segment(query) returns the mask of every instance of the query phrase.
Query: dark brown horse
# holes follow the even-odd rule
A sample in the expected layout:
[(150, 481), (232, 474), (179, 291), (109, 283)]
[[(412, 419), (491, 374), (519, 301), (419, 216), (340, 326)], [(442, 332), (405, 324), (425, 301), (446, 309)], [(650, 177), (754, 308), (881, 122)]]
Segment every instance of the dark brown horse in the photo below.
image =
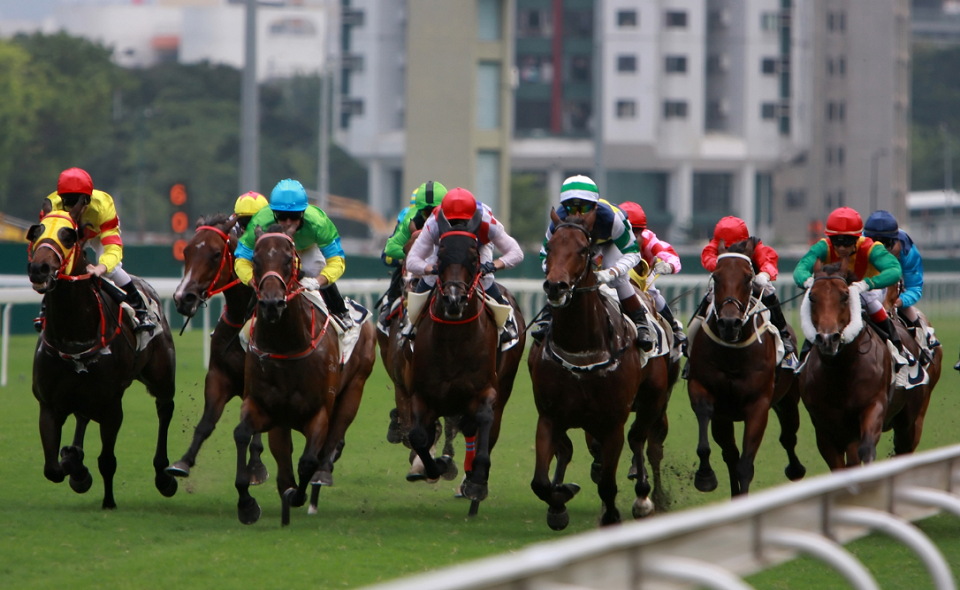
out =
[[(487, 496), (491, 453), (498, 439), (503, 411), (508, 400), (523, 351), (523, 340), (506, 352), (500, 354), (497, 325), (484, 302), (484, 294), (479, 285), (479, 244), (476, 235), (482, 212), (478, 209), (476, 215), (463, 227), (453, 229), (442, 213), (437, 216), (441, 235), (438, 257), (438, 286), (419, 320), (415, 347), (404, 346), (401, 353), (404, 357), (403, 386), (411, 401), (412, 426), (408, 438), (424, 465), (426, 478), (435, 479), (454, 470), (452, 460), (445, 456), (435, 459), (430, 454), (439, 418), (443, 416), (461, 416), (459, 430), (467, 437), (476, 436), (476, 454), (462, 490), (463, 495), (472, 500), (471, 514), (475, 514), (480, 501)], [(510, 294), (504, 293), (514, 305), (518, 330), (523, 331), (523, 320)], [(501, 370), (498, 374), (498, 356)]]
[[(102, 445), (98, 466), (104, 481), (103, 508), (116, 508), (112, 482), (116, 471), (115, 443), (123, 419), (122, 396), (134, 379), (141, 381), (155, 398), (159, 424), (156, 452), (153, 459), (156, 488), (168, 498), (177, 491), (177, 481), (163, 471), (167, 466), (167, 435), (174, 408), (175, 351), (169, 327), (162, 313), (158, 314), (158, 333), (138, 352), (138, 339), (126, 314), (104, 289), (108, 287), (93, 275), (85, 274), (86, 264), (75, 219), (65, 212), (55, 212), (47, 215), (40, 224), (30, 228), (27, 235), (31, 243), (31, 259), (28, 265), (28, 275), (36, 291), (45, 295), (45, 323), (34, 358), (33, 392), (40, 404), (40, 432), (44, 455), (44, 476), (58, 484), (69, 475), (71, 488), (80, 493), (86, 492), (93, 481), (89, 471), (83, 464), (82, 429), (89, 418), (99, 423)], [(59, 449), (63, 424), (70, 414), (77, 415), (78, 429), (73, 446)], [(159, 302), (158, 296), (148, 284), (135, 277), (135, 282), (151, 301)]]
[(876, 457), (876, 447), (884, 427), (893, 393), (891, 358), (884, 340), (871, 329), (865, 327), (862, 317), (859, 293), (847, 285), (857, 279), (849, 270), (847, 258), (816, 270), (814, 282), (806, 294), (802, 308), (805, 336), (814, 343), (800, 374), (801, 395), (816, 431), (818, 449), (831, 470), (873, 462)]
[[(717, 265), (713, 273), (713, 303), (706, 318), (690, 341), (688, 388), (691, 405), (699, 424), (699, 440), (697, 452), (701, 462), (694, 481), (695, 487), (702, 492), (713, 491), (719, 484), (709, 461), (711, 450), (707, 429), (711, 421), (714, 440), (720, 445), (723, 459), (727, 466), (733, 496), (748, 493), (754, 474), (754, 462), (764, 434), (771, 406), (776, 412), (781, 426), (780, 441), (787, 453), (789, 462), (784, 474), (791, 480), (801, 479), (806, 473), (795, 452), (799, 422), (797, 381), (791, 370), (778, 370), (775, 328), (761, 319), (759, 299), (752, 297), (755, 270), (751, 257), (757, 242), (752, 237), (727, 249), (720, 243)], [(738, 421), (744, 421), (743, 448), (742, 455), (736, 444), (733, 424)]]
[[(233, 252), (237, 246), (236, 220), (233, 216), (217, 215), (208, 219), (201, 217), (196, 223), (196, 232), (184, 250), (185, 265), (183, 278), (174, 295), (174, 301), (179, 313), (189, 319), (196, 314), (200, 306), (217, 293), (223, 293), (225, 301), (224, 308), (211, 337), (209, 365), (204, 384), (204, 408), (202, 416), (195, 429), (191, 445), (182, 458), (166, 469), (169, 474), (179, 477), (187, 477), (203, 442), (212, 434), (227, 402), (243, 394), (245, 354), (238, 337), (255, 291), (241, 283), (235, 274)], [(251, 442), (249, 467), (252, 485), (263, 483), (268, 477), (267, 470), (261, 459), (263, 448), (260, 433), (256, 433)]]
[[(647, 429), (662, 416), (667, 398), (659, 388), (666, 389), (669, 379), (666, 366), (660, 363), (643, 367), (633, 330), (612, 303), (605, 304), (592, 270), (594, 210), (584, 216), (570, 216), (562, 223), (554, 210), (550, 214), (556, 228), (547, 246), (545, 292), (553, 313), (550, 331), (541, 343), (532, 345), (528, 358), (535, 400), (539, 414), (536, 439), (536, 467), (531, 486), (535, 494), (548, 505), (547, 522), (553, 530), (563, 530), (570, 521), (565, 504), (581, 489), (575, 484), (563, 482), (566, 468), (572, 458), (573, 446), (567, 432), (570, 428), (583, 428), (589, 443), (599, 444), (598, 460), (600, 464), (598, 491), (604, 506), (601, 521), (604, 526), (620, 522), (620, 515), (615, 503), (617, 493), (616, 472), (624, 441), (624, 427), (632, 409), (637, 409), (637, 420), (630, 430), (629, 439), (634, 455), (642, 463), (642, 448)], [(649, 483), (641, 476), (635, 485), (637, 497), (633, 509), (636, 516), (649, 512)], [(641, 384), (655, 371), (657, 384), (650, 387), (656, 392), (641, 391)], [(549, 478), (549, 468), (554, 456), (558, 459), (553, 479)]]

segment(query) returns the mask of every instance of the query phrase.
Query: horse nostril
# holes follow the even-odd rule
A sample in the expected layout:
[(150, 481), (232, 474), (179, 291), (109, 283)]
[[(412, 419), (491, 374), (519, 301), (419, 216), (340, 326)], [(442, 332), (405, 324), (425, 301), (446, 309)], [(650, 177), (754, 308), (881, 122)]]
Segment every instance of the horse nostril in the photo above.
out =
[(836, 332), (832, 334), (831, 333), (830, 339), (831, 343), (835, 343), (839, 342), (841, 338), (841, 334)]

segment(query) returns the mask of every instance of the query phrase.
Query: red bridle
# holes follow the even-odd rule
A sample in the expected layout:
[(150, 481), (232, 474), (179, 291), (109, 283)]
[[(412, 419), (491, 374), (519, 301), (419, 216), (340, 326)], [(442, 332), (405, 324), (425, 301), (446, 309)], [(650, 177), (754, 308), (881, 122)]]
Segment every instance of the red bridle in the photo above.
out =
[[(431, 298), (428, 306), (429, 314), (432, 320), (440, 324), (453, 325), (459, 325), (469, 323), (477, 319), (483, 312), (486, 308), (485, 298), (481, 300), (481, 304), (476, 314), (469, 318), (461, 320), (449, 320), (438, 316), (434, 313), (433, 308), (437, 295), (436, 291)], [(478, 286), (482, 275), (480, 271), (479, 255), (474, 278), (468, 290), (467, 305), (470, 301), (474, 293), (479, 290)], [(458, 230), (453, 230), (445, 233), (440, 236), (441, 241), (448, 236), (465, 236), (477, 239), (476, 235), (470, 232)], [(446, 283), (443, 283), (439, 291), (442, 293), (443, 288)], [(459, 281), (450, 281), (455, 283), (466, 284)]]
[(240, 283), (240, 279), (237, 278), (227, 283), (220, 288), (216, 288), (217, 283), (224, 277), (224, 268), (228, 269), (226, 277), (233, 269), (233, 254), (230, 249), (229, 244), (229, 238), (226, 233), (214, 226), (205, 225), (197, 227), (197, 234), (202, 230), (212, 231), (222, 238), (224, 242), (220, 265), (216, 274), (208, 288), (201, 292), (201, 300), (204, 301), (210, 297), (223, 292)]
[(285, 288), (285, 302), (289, 302), (291, 299), (305, 290), (299, 283), (297, 277), (301, 264), (299, 255), (296, 251), (295, 244), (293, 238), (284, 233), (272, 232), (274, 233), (263, 233), (257, 240), (257, 244), (261, 240), (268, 237), (280, 237), (288, 241), (293, 248), (296, 263), (294, 267), (294, 271), (291, 276), (289, 282), (279, 273), (275, 271), (269, 271), (263, 274), (258, 281), (253, 283), (255, 292), (259, 300), (262, 286), (267, 278), (274, 277), (281, 281)]
[[(34, 242), (28, 243), (28, 263), (33, 261), (34, 254), (41, 249), (48, 249), (52, 251), (57, 258), (59, 265), (56, 278), (58, 280), (75, 281), (91, 279), (92, 274), (88, 273), (81, 275), (70, 275), (66, 273), (71, 270), (81, 251), (83, 246), (79, 239), (65, 256), (59, 249), (49, 242), (45, 242), (38, 244), (34, 249)], [(49, 213), (45, 218), (54, 217), (66, 220), (70, 222), (74, 230), (78, 231), (78, 226), (71, 216), (67, 213), (57, 211)]]

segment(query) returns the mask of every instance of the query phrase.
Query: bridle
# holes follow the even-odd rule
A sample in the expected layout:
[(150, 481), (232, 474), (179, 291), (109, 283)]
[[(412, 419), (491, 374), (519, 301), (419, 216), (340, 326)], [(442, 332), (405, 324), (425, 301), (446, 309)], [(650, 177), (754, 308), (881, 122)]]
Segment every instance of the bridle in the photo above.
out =
[[(554, 228), (553, 236), (561, 229), (566, 228), (573, 228), (583, 233), (588, 242), (587, 247), (587, 254), (586, 261), (582, 270), (568, 292), (572, 294), (579, 292), (588, 292), (598, 290), (601, 286), (599, 283), (588, 287), (580, 287), (579, 285), (587, 276), (591, 269), (592, 264), (592, 253), (594, 245), (594, 241), (589, 231), (579, 224), (570, 222), (562, 222)], [(563, 307), (569, 304), (569, 300)]]
[[(474, 279), (470, 285), (463, 281), (457, 280), (453, 280), (443, 281), (440, 285), (439, 293), (444, 295), (448, 286), (460, 286), (467, 294), (467, 301), (464, 305), (469, 304), (475, 292), (480, 291), (479, 282), (482, 277), (480, 269), (480, 260), (478, 251), (477, 266), (474, 270)], [(430, 318), (437, 323), (451, 325), (457, 325), (469, 323), (477, 319), (483, 312), (486, 307), (485, 299), (481, 298), (481, 305), (474, 316), (460, 320), (451, 320), (440, 317), (433, 310), (434, 305), (437, 295), (436, 291), (430, 301), (428, 306)], [(451, 236), (457, 236), (470, 237), (477, 241), (477, 236), (470, 232), (459, 230), (452, 230), (440, 235), (439, 241)]]
[(294, 240), (288, 235), (284, 233), (274, 232), (263, 234), (257, 238), (256, 243), (259, 243), (262, 239), (270, 237), (278, 237), (284, 239), (291, 245), (294, 252), (295, 260), (294, 270), (291, 274), (289, 281), (276, 271), (269, 271), (263, 274), (258, 281), (253, 283), (254, 289), (258, 300), (262, 299), (260, 294), (262, 286), (267, 279), (273, 277), (281, 281), (285, 289), (285, 296), (284, 301), (288, 302), (294, 297), (298, 295), (306, 289), (300, 284), (297, 278), (298, 273), (301, 266), (301, 260), (296, 250)]
[[(196, 234), (203, 230), (207, 230), (213, 232), (219, 236), (224, 240), (224, 244), (222, 252), (220, 265), (215, 276), (207, 288), (200, 292), (200, 297), (202, 303), (211, 297), (235, 286), (240, 283), (240, 279), (236, 278), (219, 288), (215, 287), (222, 278), (229, 277), (234, 265), (234, 257), (229, 244), (229, 236), (223, 231), (217, 227), (209, 225), (203, 225), (196, 228)], [(228, 269), (225, 276), (224, 269)]]
[[(79, 239), (70, 249), (66, 256), (60, 252), (62, 251), (49, 242), (43, 242), (34, 247), (34, 242), (28, 243), (28, 263), (32, 262), (34, 257), (39, 250), (44, 249), (50, 249), (58, 259), (58, 267), (56, 280), (63, 280), (71, 282), (83, 280), (88, 280), (93, 276), (90, 272), (80, 275), (73, 275), (67, 274), (72, 270), (75, 265), (83, 246), (82, 242)], [(68, 213), (60, 212), (51, 212), (44, 217), (44, 219), (52, 217), (69, 221), (75, 231), (78, 231), (78, 225)], [(54, 242), (62, 247), (58, 239)]]
[[(728, 304), (733, 304), (740, 315), (740, 319), (745, 325), (748, 314), (748, 305), (734, 297), (728, 296), (718, 305), (714, 304), (714, 314), (719, 316), (718, 314), (721, 309)], [(738, 253), (724, 253), (717, 257), (718, 264), (721, 259), (728, 258), (735, 258), (742, 259), (748, 262), (752, 275), (754, 275), (752, 259), (748, 256)], [(716, 272), (716, 269), (711, 275), (711, 280), (713, 280), (713, 276)]]

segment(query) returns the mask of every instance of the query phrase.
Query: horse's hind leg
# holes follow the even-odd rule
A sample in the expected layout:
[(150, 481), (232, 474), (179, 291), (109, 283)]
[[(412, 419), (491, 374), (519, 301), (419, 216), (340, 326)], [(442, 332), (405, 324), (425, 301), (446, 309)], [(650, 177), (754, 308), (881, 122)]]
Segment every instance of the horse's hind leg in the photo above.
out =
[(154, 397), (159, 424), (156, 450), (153, 462), (155, 473), (155, 486), (163, 496), (168, 497), (175, 495), (178, 486), (176, 478), (166, 472), (169, 462), (167, 451), (169, 426), (172, 420), (174, 409), (175, 379), (175, 355), (171, 341), (166, 348), (154, 348), (153, 357), (138, 377), (146, 386), (150, 394)]
[(692, 408), (697, 418), (699, 427), (699, 435), (697, 453), (700, 460), (700, 466), (694, 477), (694, 484), (696, 489), (702, 492), (710, 492), (715, 490), (718, 484), (716, 475), (710, 464), (710, 458), (711, 452), (708, 428), (714, 412), (714, 406), (704, 388), (697, 381), (690, 381), (688, 387)]
[(459, 431), (459, 426), (460, 416), (454, 417), (444, 417), (444, 443), (442, 451), (442, 454), (453, 458), (455, 450), (453, 443)]
[(650, 462), (653, 475), (653, 490), (651, 498), (657, 510), (663, 512), (669, 509), (670, 501), (662, 484), (661, 473), (661, 465), (664, 453), (664, 445), (669, 429), (667, 414), (665, 410), (660, 419), (653, 424), (648, 435), (648, 446), (647, 455)]
[(796, 481), (803, 478), (806, 472), (796, 453), (797, 435), (800, 425), (799, 402), (799, 389), (794, 383), (787, 393), (774, 407), (781, 429), (779, 440), (788, 456), (788, 464), (783, 472), (790, 481)]
[(858, 448), (858, 453), (859, 459), (862, 463), (867, 464), (873, 462), (876, 456), (876, 446), (881, 438), (883, 418), (885, 411), (884, 403), (877, 401), (866, 409), (860, 416), (861, 434), (860, 444)]
[(738, 475), (737, 469), (740, 457), (739, 449), (736, 444), (733, 423), (731, 420), (714, 418), (712, 425), (712, 432), (714, 439), (721, 448), (722, 457), (728, 469), (732, 496), (737, 496), (742, 492)]
[(635, 419), (630, 428), (627, 437), (628, 443), (632, 452), (632, 464), (637, 465), (636, 482), (634, 486), (636, 497), (632, 509), (633, 518), (644, 518), (653, 512), (654, 507), (652, 502), (649, 498), (651, 488), (644, 460), (644, 447), (646, 443), (649, 431), (648, 427), (641, 423), (641, 415), (636, 415)]
[(98, 460), (98, 467), (104, 483), (104, 496), (102, 504), (102, 509), (115, 509), (116, 505), (113, 493), (113, 480), (117, 466), (117, 462), (114, 450), (117, 437), (123, 418), (123, 412), (118, 395), (113, 411), (103, 412), (100, 422), (100, 431), (102, 446), (102, 450)]
[(55, 483), (61, 483), (65, 477), (65, 472), (59, 462), (59, 450), (62, 433), (62, 427), (65, 419), (58, 418), (50, 407), (41, 401), (40, 406), (39, 428), (44, 456), (44, 476), (49, 480)]
[(178, 487), (177, 480), (166, 472), (168, 464), (167, 448), (168, 430), (172, 419), (174, 408), (173, 394), (172, 390), (168, 398), (157, 396), (156, 401), (156, 408), (159, 421), (158, 434), (156, 451), (153, 461), (155, 472), (155, 486), (165, 498), (174, 496)]
[[(562, 484), (562, 475), (559, 462), (565, 446), (569, 449), (569, 457), (572, 458), (572, 443), (565, 432), (555, 431), (552, 421), (548, 417), (540, 416), (538, 420), (536, 439), (536, 461), (534, 477), (531, 482), (531, 488), (538, 498), (548, 504), (547, 523), (552, 530), (562, 530), (569, 525), (569, 516), (565, 504), (581, 489), (575, 484)], [(558, 458), (557, 475), (552, 483), (549, 478), (549, 465), (556, 454)]]

